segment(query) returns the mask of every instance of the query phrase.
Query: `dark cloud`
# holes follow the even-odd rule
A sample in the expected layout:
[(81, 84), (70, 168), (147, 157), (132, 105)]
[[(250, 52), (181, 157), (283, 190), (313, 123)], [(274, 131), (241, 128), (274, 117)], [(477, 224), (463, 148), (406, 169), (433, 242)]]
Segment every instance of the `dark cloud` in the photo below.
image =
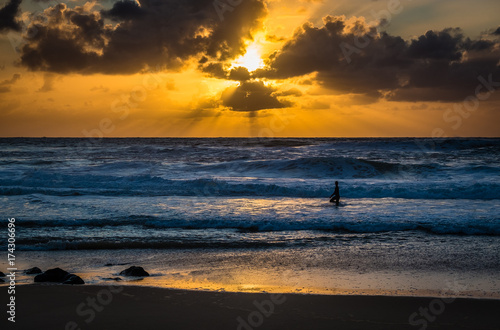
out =
[(200, 69), (207, 74), (212, 77), (222, 79), (227, 79), (228, 74), (225, 67), (223, 63), (219, 62), (211, 62), (200, 66)]
[(311, 24), (306, 24), (277, 52), (270, 57), (268, 69), (257, 71), (254, 76), (281, 79), (315, 73), (317, 82), (326, 87), (341, 93), (362, 94), (374, 100), (385, 97), (391, 100), (430, 101), (456, 101), (474, 93), (479, 74), (486, 77), (490, 74), (500, 79), (500, 69), (497, 62), (500, 57), (499, 44), (486, 40), (474, 40), (464, 37), (460, 29), (446, 29), (442, 31), (429, 31), (414, 40), (407, 41), (397, 36), (377, 32), (374, 27), (369, 27), (361, 20), (347, 20), (343, 17), (329, 17), (324, 18), (324, 27), (315, 27)]
[(42, 15), (35, 18), (28, 28), (28, 34), (33, 36), (21, 49), (21, 63), (32, 70), (37, 70), (62, 73), (85, 70), (99, 59), (99, 53), (106, 41), (106, 28), (98, 12), (88, 13), (81, 6), (71, 10), (64, 4), (59, 4), (54, 7), (46, 9)]
[(412, 41), (408, 48), (408, 55), (413, 58), (424, 59), (431, 59), (452, 61), (461, 60), (463, 48), (462, 42), (464, 38), (463, 35), (459, 29), (446, 29), (440, 32), (428, 31), (417, 39)]
[(232, 80), (245, 81), (250, 79), (250, 74), (247, 68), (243, 67), (236, 67), (231, 70), (228, 78)]
[(251, 79), (252, 75), (246, 67), (240, 67), (230, 68), (230, 66), (224, 63), (219, 61), (211, 62), (206, 62), (205, 57), (198, 62), (200, 63), (199, 68), (202, 72), (207, 73), (210, 77), (222, 79), (226, 79), (240, 81), (246, 81)]
[[(275, 78), (285, 78), (317, 72), (316, 79), (327, 87), (346, 93), (378, 94), (378, 90), (394, 88), (398, 86), (398, 71), (409, 62), (398, 55), (406, 50), (406, 44), (402, 38), (394, 37), (384, 34), (375, 39), (370, 36), (377, 32), (357, 22), (348, 26), (342, 17), (326, 17), (325, 26), (321, 28), (314, 27), (310, 24), (304, 25), (291, 41), (287, 42), (282, 49), (271, 58), (270, 66), (272, 71), (257, 73), (255, 74)], [(351, 47), (355, 47), (353, 42), (354, 38), (366, 38), (368, 46), (351, 55), (352, 61), (348, 64), (340, 44), (348, 51)]]
[(492, 50), (495, 45), (495, 42), (488, 40), (473, 40), (467, 39), (465, 43), (464, 44), (464, 49), (471, 51), (475, 50), (479, 51)]
[(16, 18), (20, 10), (19, 8), (22, 0), (10, 0), (4, 7), (0, 9), (0, 33), (11, 30), (16, 31), (21, 31), (21, 24)]
[(14, 74), (11, 79), (7, 79), (1, 82), (0, 83), (0, 93), (5, 93), (10, 91), (12, 85), (16, 82), (21, 78), (21, 75), (19, 74)]
[[(132, 1), (122, 1), (115, 3), (111, 9), (102, 11), (88, 10), (83, 7), (68, 8), (65, 4), (60, 4), (46, 10), (34, 19), (29, 28), (36, 37), (27, 39), (21, 50), (21, 64), (33, 70), (63, 73), (74, 72), (84, 74), (96, 73), (117, 74), (134, 73), (153, 68), (165, 68), (176, 69), (184, 65), (186, 60), (203, 54), (214, 61), (223, 61), (240, 55), (244, 52), (246, 40), (250, 39), (254, 30), (261, 26), (261, 21), (267, 13), (263, 0), (246, 0), (224, 15), (224, 20), (220, 20), (213, 6), (213, 0), (193, 0), (189, 1), (171, 0), (140, 0), (138, 5)], [(106, 17), (120, 23), (115, 25), (103, 23)]]
[(276, 89), (271, 87), (266, 86), (263, 82), (257, 81), (246, 81), (240, 83), (239, 87), (231, 87), (223, 91), (221, 98), (223, 105), (230, 108), (235, 111), (254, 111), (266, 109), (284, 108), (292, 105), (287, 101), (281, 101), (277, 99)]
[(146, 14), (144, 10), (141, 8), (137, 2), (125, 0), (126, 1), (122, 1), (116, 2), (110, 10), (102, 10), (101, 13), (103, 17), (111, 19), (117, 21), (140, 18)]

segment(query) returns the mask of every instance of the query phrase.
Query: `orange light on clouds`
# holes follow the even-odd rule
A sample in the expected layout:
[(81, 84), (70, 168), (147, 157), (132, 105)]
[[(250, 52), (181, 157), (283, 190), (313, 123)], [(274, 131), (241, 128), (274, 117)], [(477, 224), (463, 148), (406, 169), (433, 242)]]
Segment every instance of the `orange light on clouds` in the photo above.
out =
[[(310, 28), (318, 39), (322, 37), (325, 15), (346, 15), (347, 21), (354, 15), (374, 21), (369, 12), (383, 10), (386, 2), (284, 0), (280, 1), (266, 1), (267, 16), (261, 18), (263, 23), (241, 38), (244, 49), (237, 48), (237, 55), (219, 60), (201, 53), (184, 59), (181, 66), (175, 68), (147, 66), (141, 72), (112, 74), (90, 72), (83, 74), (36, 71), (19, 65), (19, 56), (9, 41), (13, 33), (0, 35), (0, 136), (87, 136), (85, 132), (101, 132), (103, 137), (148, 136), (210, 137), (227, 136), (319, 136), (431, 136), (434, 128), (442, 128), (447, 136), (498, 136), (500, 132), (493, 123), (497, 121), (500, 107), (500, 93), (493, 93), (489, 100), (481, 101), (478, 109), (462, 120), (461, 127), (454, 129), (442, 114), (454, 104), (447, 99), (433, 101), (401, 100), (389, 102), (386, 97), (376, 96), (378, 87), (371, 93), (366, 89), (356, 90), (355, 80), (361, 83), (375, 79), (374, 73), (366, 69), (366, 77), (356, 76), (371, 64), (355, 59), (367, 49), (353, 53), (353, 65), (322, 74), (310, 69), (304, 75), (272, 76), (271, 60), (291, 47), (288, 42), (304, 31), (299, 29), (305, 22), (311, 22)], [(233, 109), (222, 98), (223, 93), (228, 97), (247, 81), (247, 90), (238, 90), (239, 95), (249, 94), (262, 95), (269, 101), (252, 109), (247, 108)], [(402, 12), (392, 18), (390, 32), (397, 33), (394, 28), (402, 25), (401, 19), (411, 16), (418, 26), (439, 27), (441, 23), (422, 20), (418, 13), (419, 3), (406, 3)], [(285, 59), (308, 61), (316, 53), (336, 46), (319, 44), (296, 57), (291, 56)], [(487, 31), (486, 24), (482, 22), (475, 5), (476, 16), (468, 17), (467, 27)], [(229, 70), (242, 66), (251, 73), (248, 78), (229, 78)], [(203, 27), (193, 30), (196, 38), (209, 38), (212, 30)], [(427, 9), (442, 10), (445, 5), (426, 2)], [(84, 5), (84, 1), (74, 1), (67, 6)], [(112, 129), (100, 129), (104, 120)], [(387, 72), (387, 77), (398, 76), (400, 72)], [(349, 71), (356, 67), (362, 68), (353, 75)], [(467, 8), (467, 2), (460, 2), (459, 8)], [(448, 21), (454, 21), (451, 12), (446, 15)], [(489, 25), (492, 19), (488, 13), (485, 20)], [(98, 10), (89, 5), (82, 10)], [(29, 16), (26, 10), (22, 15), (24, 20)], [(409, 31), (410, 27), (400, 27), (401, 31)], [(284, 69), (294, 69), (295, 62)], [(492, 12), (499, 6), (491, 3)], [(390, 95), (385, 86), (384, 96)], [(374, 61), (381, 54), (373, 54)], [(328, 68), (329, 58), (323, 66)]]

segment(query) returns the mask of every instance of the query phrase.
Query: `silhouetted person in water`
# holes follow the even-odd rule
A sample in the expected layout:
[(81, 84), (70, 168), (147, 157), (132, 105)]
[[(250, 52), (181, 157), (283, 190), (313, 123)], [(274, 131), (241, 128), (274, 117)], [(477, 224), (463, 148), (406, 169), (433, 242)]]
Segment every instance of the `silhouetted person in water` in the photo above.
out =
[(338, 205), (339, 205), (340, 196), (339, 194), (339, 190), (338, 181), (335, 181), (335, 188), (334, 192), (330, 197), (330, 201), (331, 203), (335, 202), (337, 206)]

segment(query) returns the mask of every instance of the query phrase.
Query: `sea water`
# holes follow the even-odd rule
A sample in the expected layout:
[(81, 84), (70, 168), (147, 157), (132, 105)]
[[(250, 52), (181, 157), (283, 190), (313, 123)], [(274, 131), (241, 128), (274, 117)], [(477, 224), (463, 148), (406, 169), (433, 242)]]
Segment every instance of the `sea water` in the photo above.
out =
[[(0, 249), (7, 251), (7, 218), (16, 218), (17, 261), (21, 268), (37, 266), (43, 269), (58, 267), (80, 274), (87, 283), (104, 284), (130, 265), (142, 266), (154, 276), (140, 281), (122, 281), (126, 283), (185, 288), (245, 291), (271, 291), (333, 293), (438, 294), (499, 297), (500, 293), (500, 139), (167, 139), (44, 139), (0, 139), (0, 198), (4, 240), (0, 234)], [(329, 202), (335, 181), (339, 182), (341, 198), (339, 207)], [(21, 283), (33, 282), (32, 276), (20, 276)], [(7, 257), (0, 261), (0, 270), (7, 268)]]

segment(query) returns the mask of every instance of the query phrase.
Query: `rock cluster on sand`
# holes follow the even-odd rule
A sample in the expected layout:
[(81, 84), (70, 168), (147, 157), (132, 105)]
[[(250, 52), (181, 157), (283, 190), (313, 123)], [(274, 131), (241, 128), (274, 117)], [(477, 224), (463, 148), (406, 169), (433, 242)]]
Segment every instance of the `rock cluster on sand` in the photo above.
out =
[(41, 274), (35, 276), (34, 281), (37, 282), (50, 282), (66, 284), (84, 284), (84, 281), (78, 276), (67, 272), (59, 268), (50, 269)]
[(28, 269), (24, 271), (24, 273), (30, 275), (37, 274), (41, 274), (42, 272), (42, 270), (41, 269), (37, 267), (33, 267), (33, 268)]
[(131, 276), (140, 277), (149, 276), (149, 272), (148, 274), (142, 267), (132, 266), (131, 267), (122, 271), (119, 275), (126, 276)]
[(0, 277), (5, 277), (6, 275), (4, 273), (0, 271)]

